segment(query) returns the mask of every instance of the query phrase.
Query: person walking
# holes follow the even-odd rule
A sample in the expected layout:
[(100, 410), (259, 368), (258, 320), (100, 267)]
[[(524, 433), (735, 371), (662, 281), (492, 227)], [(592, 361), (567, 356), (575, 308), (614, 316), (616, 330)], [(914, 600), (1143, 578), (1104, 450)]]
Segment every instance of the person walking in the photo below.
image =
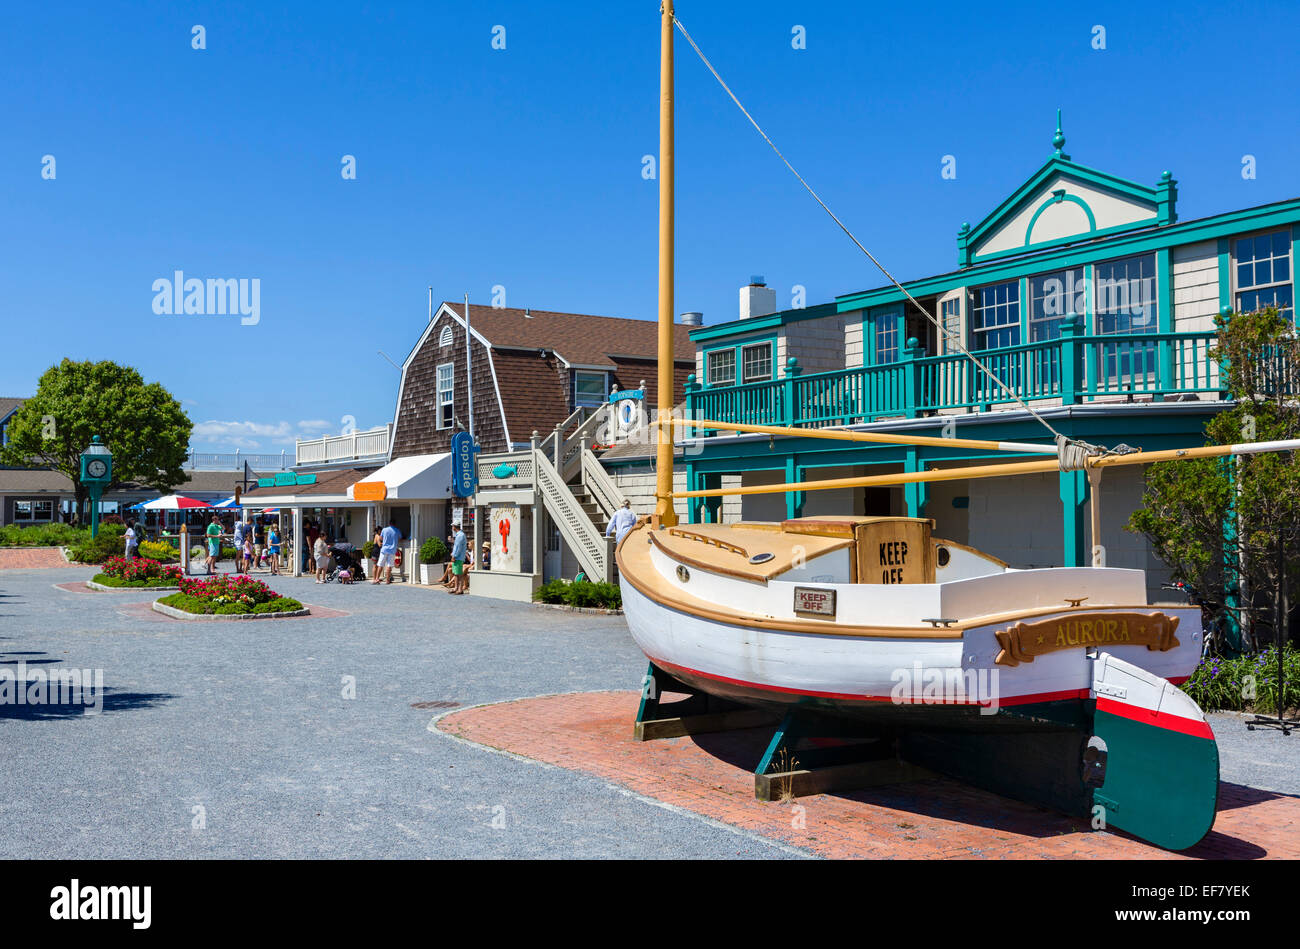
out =
[(453, 580), (451, 593), (459, 595), (464, 593), (467, 585), (465, 574), (465, 562), (468, 545), (468, 541), (462, 526), (457, 525), (453, 538), (452, 559)]
[(319, 537), (321, 532), (317, 523), (314, 519), (309, 519), (307, 526), (307, 539), (306, 550), (308, 562), (307, 565), (311, 573), (317, 570), (314, 557), (315, 542)]
[(218, 516), (213, 514), (205, 532), (208, 550), (205, 564), (208, 575), (212, 575), (220, 556), (220, 542), (222, 531)]
[(267, 538), (269, 546), (270, 569), (271, 575), (279, 575), (281, 547), (281, 539), (277, 525), (272, 525), (269, 529)]
[(395, 519), (391, 519), (381, 533), (381, 545), (375, 579), (371, 582), (377, 584), (381, 582), (392, 584), (392, 570), (394, 565), (401, 534), (397, 528)]
[(329, 559), (329, 551), (326, 539), (323, 534), (318, 534), (313, 545), (313, 560), (315, 567), (316, 583), (325, 583)]
[(134, 559), (138, 548), (139, 542), (138, 536), (135, 527), (137, 523), (133, 520), (127, 522), (127, 528), (124, 537), (125, 545), (124, 558), (129, 561)]
[(607, 537), (614, 533), (616, 539), (616, 543), (621, 542), (623, 538), (636, 524), (637, 518), (631, 507), (631, 500), (624, 500), (622, 505), (611, 518), (605, 533)]
[(242, 520), (236, 519), (233, 528), (233, 544), (235, 551), (235, 570), (236, 574), (243, 573), (243, 568), (244, 560), (243, 553), (246, 525)]
[(265, 543), (265, 529), (260, 519), (253, 521), (253, 567), (261, 568)]

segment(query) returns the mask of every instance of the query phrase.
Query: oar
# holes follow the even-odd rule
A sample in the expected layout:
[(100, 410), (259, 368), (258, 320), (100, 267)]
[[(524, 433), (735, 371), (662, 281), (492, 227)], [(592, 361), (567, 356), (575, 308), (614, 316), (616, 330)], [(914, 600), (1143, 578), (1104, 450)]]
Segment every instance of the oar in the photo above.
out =
[[(695, 498), (824, 490), (851, 487), (869, 487), (1043, 473), (1061, 470), (1059, 462), (1043, 460), (997, 464), (816, 481), (677, 492), (672, 493), (674, 498)], [(1092, 469), (1198, 458), (1237, 456), (1299, 450), (1300, 439), (1218, 446), (1208, 446), (1147, 452), (1139, 451), (1126, 454), (1088, 456), (1084, 467)], [(947, 445), (953, 441), (938, 439)]]

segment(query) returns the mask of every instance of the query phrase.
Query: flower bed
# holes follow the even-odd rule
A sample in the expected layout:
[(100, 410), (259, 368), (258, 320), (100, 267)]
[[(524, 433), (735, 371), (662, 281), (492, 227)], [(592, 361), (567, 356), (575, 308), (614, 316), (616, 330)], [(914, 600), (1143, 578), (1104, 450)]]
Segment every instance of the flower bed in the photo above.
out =
[[(1211, 657), (1203, 661), (1181, 688), (1205, 710), (1246, 711), (1277, 715), (1278, 696), (1277, 653), (1275, 645), (1260, 653), (1244, 655), (1235, 658)], [(1288, 710), (1295, 708), (1300, 695), (1300, 652), (1288, 643), (1283, 654), (1283, 672)]]
[(187, 613), (223, 615), (286, 613), (301, 611), (304, 607), (298, 600), (281, 596), (262, 582), (245, 575), (218, 575), (206, 579), (181, 577), (178, 582), (179, 592), (159, 599), (158, 603)]
[(102, 565), (102, 572), (92, 578), (92, 582), (105, 586), (126, 588), (179, 587), (182, 576), (181, 567), (174, 565), (166, 565), (147, 558), (137, 558), (129, 560), (122, 557), (114, 556), (106, 559)]

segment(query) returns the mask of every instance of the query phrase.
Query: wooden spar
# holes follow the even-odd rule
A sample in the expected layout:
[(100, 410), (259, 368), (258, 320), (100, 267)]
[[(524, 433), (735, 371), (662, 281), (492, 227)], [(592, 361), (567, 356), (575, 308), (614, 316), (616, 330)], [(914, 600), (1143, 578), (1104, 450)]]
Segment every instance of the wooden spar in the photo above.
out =
[[(806, 482), (681, 492), (674, 493), (675, 498), (692, 498), (823, 490), (850, 487), (869, 487), (1045, 473), (1059, 470), (1059, 461), (1043, 460), (880, 475)], [(1085, 470), (1199, 458), (1220, 457), (1300, 450), (1300, 439), (1144, 452), (1140, 451), (1126, 454), (1090, 456), (1086, 459)]]
[(674, 526), (677, 522), (672, 496), (674, 439), (672, 425), (674, 366), (673, 332), (675, 237), (674, 202), (674, 76), (673, 47), (674, 13), (672, 0), (663, 0), (661, 14), (661, 81), (659, 183), (659, 261), (657, 400), (658, 418), (668, 423), (658, 429), (656, 464), (657, 476), (656, 503), (651, 522), (656, 528)]
[(672, 423), (686, 427), (705, 428), (750, 433), (794, 436), (837, 440), (921, 446), (950, 447), (1038, 454), (1057, 454), (1057, 446), (1032, 443), (903, 435), (894, 435), (882, 433), (842, 431), (831, 429), (800, 428), (732, 423), (709, 420), (687, 420), (679, 419)]

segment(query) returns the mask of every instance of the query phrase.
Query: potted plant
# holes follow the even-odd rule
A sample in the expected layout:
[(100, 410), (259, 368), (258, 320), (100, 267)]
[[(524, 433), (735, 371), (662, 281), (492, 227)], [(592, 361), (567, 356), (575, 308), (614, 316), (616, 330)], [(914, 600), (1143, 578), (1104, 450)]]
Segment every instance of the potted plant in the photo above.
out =
[(441, 565), (447, 560), (448, 551), (445, 543), (439, 537), (430, 537), (423, 542), (420, 548), (420, 583), (430, 585), (437, 582), (442, 573)]
[(366, 559), (369, 570), (368, 575), (373, 578), (377, 575), (377, 561), (379, 550), (378, 545), (372, 540), (368, 540), (363, 545), (362, 550), (364, 558)]

